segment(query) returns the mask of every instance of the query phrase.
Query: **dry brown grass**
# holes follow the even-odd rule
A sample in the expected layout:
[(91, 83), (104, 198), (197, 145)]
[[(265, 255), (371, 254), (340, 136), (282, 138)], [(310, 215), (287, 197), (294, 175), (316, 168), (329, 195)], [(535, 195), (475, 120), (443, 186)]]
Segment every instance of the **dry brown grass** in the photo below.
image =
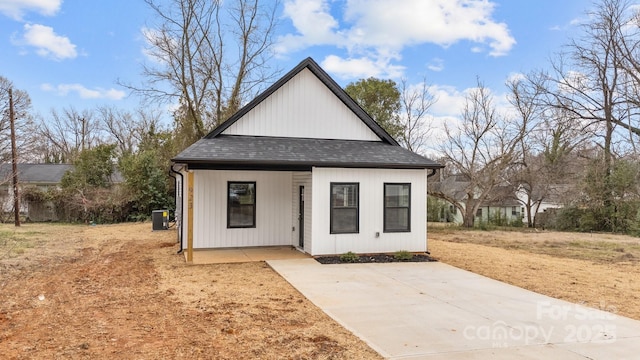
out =
[[(176, 254), (175, 231), (151, 232), (149, 223), (101, 226), (29, 224), (17, 229), (9, 225), (0, 225), (0, 355), (9, 359), (56, 358), (102, 359), (107, 358), (179, 358), (344, 359), (379, 358), (375, 352), (324, 314), (263, 263), (191, 266), (185, 263), (183, 257)], [(609, 310), (640, 320), (640, 268), (638, 263), (640, 239), (613, 235), (541, 232), (465, 231), (430, 227), (429, 247), (433, 256), (444, 262), (487, 276), (554, 297)]]
[(183, 256), (176, 255), (175, 231), (153, 232), (149, 223), (102, 226), (27, 224), (18, 229), (8, 225), (0, 225), (0, 355), (8, 359), (59, 358), (102, 359), (107, 358), (168, 358), (239, 359), (250, 358), (273, 359), (342, 359), (379, 358), (376, 353), (318, 309), (263, 263), (195, 266), (185, 264)]
[(429, 234), (429, 249), (434, 257), (446, 263), (489, 277), (553, 297), (611, 311), (640, 320), (640, 255), (640, 239), (623, 235), (567, 233), (544, 231), (487, 231), (457, 230), (449, 228), (440, 229), (432, 227)]

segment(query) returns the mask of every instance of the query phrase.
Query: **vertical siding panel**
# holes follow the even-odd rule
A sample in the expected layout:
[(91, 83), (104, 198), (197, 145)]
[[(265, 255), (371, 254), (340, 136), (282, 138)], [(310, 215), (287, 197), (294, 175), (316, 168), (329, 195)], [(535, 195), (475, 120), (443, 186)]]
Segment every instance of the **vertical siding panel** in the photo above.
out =
[(292, 225), (296, 230), (291, 232), (291, 243), (295, 246), (299, 246), (299, 231), (300, 231), (298, 218), (299, 208), (299, 187), (304, 186), (305, 195), (304, 208), (304, 248), (305, 252), (311, 252), (312, 236), (312, 189), (311, 172), (293, 172), (292, 192), (292, 215), (291, 217)]
[(203, 239), (201, 226), (202, 222), (202, 217), (206, 210), (205, 210), (204, 206), (206, 205), (202, 200), (203, 185), (206, 180), (204, 174), (200, 171), (194, 170), (194, 175), (193, 211), (193, 229), (194, 227), (193, 236), (194, 237), (193, 241), (194, 249), (203, 246)]
[[(216, 171), (205, 170), (195, 170), (194, 200), (194, 248), (232, 247), (276, 245), (290, 245), (291, 217), (291, 172)], [(256, 181), (256, 228), (240, 229), (227, 229), (226, 225), (227, 217), (227, 181)]]
[(202, 172), (195, 170), (197, 171), (193, 171), (194, 180), (193, 199), (193, 244), (194, 248), (202, 247), (201, 220), (201, 216), (204, 211), (203, 206), (201, 199), (201, 187), (204, 181)]
[(187, 212), (188, 208), (188, 190), (186, 185), (187, 183), (186, 178), (187, 180), (187, 173), (184, 169), (179, 172), (182, 174), (184, 181), (182, 182), (183, 186), (182, 191), (183, 195), (182, 200), (182, 216), (181, 221), (182, 221), (181, 225), (182, 233), (182, 249), (186, 249), (187, 235), (187, 230), (188, 216)]
[(311, 249), (312, 237), (312, 229), (313, 225), (312, 216), (313, 195), (312, 197), (313, 186), (311, 178), (311, 173), (307, 173), (305, 177), (305, 220), (304, 218), (305, 226), (305, 241), (304, 245), (305, 247), (305, 251), (310, 252), (306, 249)]
[(298, 219), (299, 207), (299, 186), (301, 185), (300, 174), (302, 174), (297, 172), (292, 174), (292, 210), (292, 228), (295, 227), (295, 231), (291, 231), (291, 242), (294, 246), (298, 246), (299, 242), (298, 241), (299, 231), (300, 231)]
[[(359, 253), (380, 252), (392, 252), (400, 250), (415, 251), (426, 251), (426, 170), (361, 169), (338, 169), (314, 168), (313, 173), (314, 200), (313, 209), (313, 236), (312, 255), (330, 254), (334, 253), (338, 254), (350, 251)], [(359, 213), (360, 217), (359, 234), (330, 234), (330, 214), (329, 203), (331, 182), (358, 182), (360, 186)], [(383, 233), (383, 187), (385, 182), (402, 182), (411, 183), (411, 232), (399, 233)], [(376, 232), (380, 233), (379, 237), (374, 236)]]
[(224, 134), (241, 135), (339, 139), (378, 141), (381, 140), (318, 79), (309, 70), (305, 69), (276, 91), (224, 131)]

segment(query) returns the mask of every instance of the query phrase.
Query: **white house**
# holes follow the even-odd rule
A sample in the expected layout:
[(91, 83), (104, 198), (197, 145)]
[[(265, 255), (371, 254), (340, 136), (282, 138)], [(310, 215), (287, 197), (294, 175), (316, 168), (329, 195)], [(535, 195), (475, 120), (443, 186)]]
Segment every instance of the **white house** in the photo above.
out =
[(344, 92), (311, 58), (307, 58), (256, 98), (206, 136), (173, 158), (173, 169), (180, 173), (177, 184), (180, 231), (182, 249), (196, 249), (291, 245), (312, 255), (341, 254), (351, 251), (357, 253), (377, 253), (404, 250), (415, 252), (426, 252), (426, 214), (427, 178), (443, 165), (404, 149)]
[[(73, 170), (73, 165), (67, 164), (35, 164), (19, 163), (17, 166), (19, 183), (18, 182), (21, 193), (25, 188), (34, 187), (42, 191), (46, 191), (59, 188), (61, 180), (67, 171)], [(20, 212), (26, 215), (30, 221), (53, 221), (58, 220), (58, 214), (56, 213), (54, 204), (50, 201), (44, 201), (46, 202), (21, 200), (20, 205)], [(12, 172), (12, 164), (3, 162), (0, 166), (0, 211), (7, 213), (13, 212), (14, 206), (14, 198)]]

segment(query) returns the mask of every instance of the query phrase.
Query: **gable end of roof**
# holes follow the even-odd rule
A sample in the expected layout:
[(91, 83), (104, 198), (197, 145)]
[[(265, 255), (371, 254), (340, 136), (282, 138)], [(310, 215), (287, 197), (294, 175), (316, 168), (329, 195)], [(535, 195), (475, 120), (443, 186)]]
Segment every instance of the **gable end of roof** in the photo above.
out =
[(215, 138), (280, 88), (304, 69), (307, 68), (363, 122), (383, 141), (391, 145), (400, 146), (395, 139), (394, 139), (363, 110), (312, 58), (308, 57), (260, 94), (223, 123), (209, 133), (204, 138), (210, 139)]

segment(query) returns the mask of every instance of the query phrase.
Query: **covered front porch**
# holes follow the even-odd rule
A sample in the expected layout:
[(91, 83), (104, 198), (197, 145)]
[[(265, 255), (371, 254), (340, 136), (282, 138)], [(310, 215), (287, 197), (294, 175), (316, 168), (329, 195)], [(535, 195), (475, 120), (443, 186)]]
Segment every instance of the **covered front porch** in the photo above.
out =
[[(193, 251), (193, 264), (210, 264), (233, 263), (260, 262), (270, 260), (275, 260), (298, 259), (309, 258), (311, 256), (291, 246), (269, 246), (267, 247), (222, 248), (214, 249), (198, 249)], [(187, 252), (184, 252), (185, 260), (187, 260)]]

